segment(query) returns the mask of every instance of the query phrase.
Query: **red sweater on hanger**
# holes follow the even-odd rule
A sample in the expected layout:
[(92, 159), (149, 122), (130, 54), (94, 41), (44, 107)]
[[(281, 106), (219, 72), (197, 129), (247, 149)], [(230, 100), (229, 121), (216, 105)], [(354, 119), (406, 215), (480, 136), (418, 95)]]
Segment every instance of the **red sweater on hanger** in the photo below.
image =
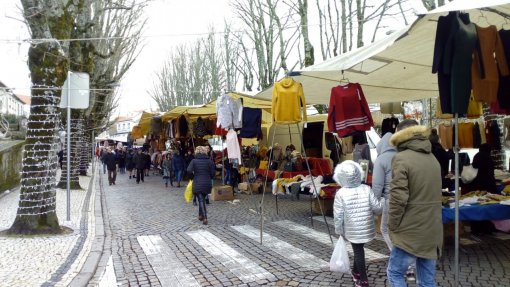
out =
[(357, 131), (368, 131), (373, 125), (373, 120), (366, 100), (361, 87), (358, 83), (350, 83), (343, 86), (332, 87), (328, 113), (328, 126), (329, 132), (336, 132), (339, 137), (345, 137)]

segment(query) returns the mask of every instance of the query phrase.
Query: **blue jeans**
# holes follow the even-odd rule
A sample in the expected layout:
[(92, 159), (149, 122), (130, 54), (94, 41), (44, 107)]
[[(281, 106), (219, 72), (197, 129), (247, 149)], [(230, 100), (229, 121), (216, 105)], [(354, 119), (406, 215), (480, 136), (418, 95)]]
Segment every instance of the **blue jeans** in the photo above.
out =
[(106, 168), (107, 170), (106, 165), (106, 164), (107, 163), (103, 162), (103, 173), (106, 174)]
[(182, 181), (183, 171), (184, 170), (176, 170), (175, 172), (176, 180), (179, 184)]
[(198, 198), (199, 212), (199, 216), (203, 216), (204, 219), (207, 219), (207, 214), (205, 202), (206, 195), (200, 193), (196, 195)]
[(388, 281), (392, 287), (406, 287), (406, 272), (411, 264), (416, 260), (416, 286), (421, 287), (435, 287), (436, 285), (435, 281), (436, 267), (436, 260), (417, 257), (393, 245), (388, 265), (387, 272)]

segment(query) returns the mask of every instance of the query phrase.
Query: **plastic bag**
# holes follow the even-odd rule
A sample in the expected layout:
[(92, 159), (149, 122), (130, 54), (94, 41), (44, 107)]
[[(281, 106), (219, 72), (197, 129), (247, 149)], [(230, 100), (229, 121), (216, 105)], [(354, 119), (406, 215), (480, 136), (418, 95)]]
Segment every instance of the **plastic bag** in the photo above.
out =
[(192, 185), (192, 180), (190, 180), (186, 188), (184, 193), (184, 197), (187, 203), (191, 202), (192, 198), (193, 198)]
[(462, 182), (466, 184), (470, 183), (477, 177), (478, 169), (475, 168), (471, 165), (466, 165), (468, 166), (464, 166), (461, 174), (461, 178)]
[(350, 273), (350, 267), (349, 258), (343, 236), (340, 236), (337, 242), (330, 260), (330, 271), (335, 272), (346, 273)]

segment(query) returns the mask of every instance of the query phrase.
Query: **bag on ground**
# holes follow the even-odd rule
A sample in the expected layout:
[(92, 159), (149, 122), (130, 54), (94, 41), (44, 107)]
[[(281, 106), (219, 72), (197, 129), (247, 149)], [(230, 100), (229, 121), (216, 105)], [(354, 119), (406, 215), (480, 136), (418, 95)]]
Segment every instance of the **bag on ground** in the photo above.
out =
[(190, 180), (186, 188), (184, 193), (184, 197), (187, 203), (191, 202), (192, 198), (193, 198), (192, 185), (192, 180)]
[(340, 236), (337, 242), (330, 260), (330, 271), (334, 272), (345, 273), (350, 273), (350, 266), (349, 259), (345, 243), (343, 236)]

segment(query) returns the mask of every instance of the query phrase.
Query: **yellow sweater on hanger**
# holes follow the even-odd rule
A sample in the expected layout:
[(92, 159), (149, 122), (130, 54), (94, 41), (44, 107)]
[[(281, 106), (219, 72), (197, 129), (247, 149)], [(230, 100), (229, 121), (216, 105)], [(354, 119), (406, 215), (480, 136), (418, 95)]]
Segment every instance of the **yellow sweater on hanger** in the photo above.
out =
[[(287, 124), (301, 122), (302, 120), (307, 121), (306, 106), (306, 102), (304, 96), (302, 84), (290, 78), (285, 78), (280, 81), (275, 83), (273, 88), (272, 103), (272, 116), (274, 122)], [(303, 112), (301, 112), (301, 107), (303, 108)]]

